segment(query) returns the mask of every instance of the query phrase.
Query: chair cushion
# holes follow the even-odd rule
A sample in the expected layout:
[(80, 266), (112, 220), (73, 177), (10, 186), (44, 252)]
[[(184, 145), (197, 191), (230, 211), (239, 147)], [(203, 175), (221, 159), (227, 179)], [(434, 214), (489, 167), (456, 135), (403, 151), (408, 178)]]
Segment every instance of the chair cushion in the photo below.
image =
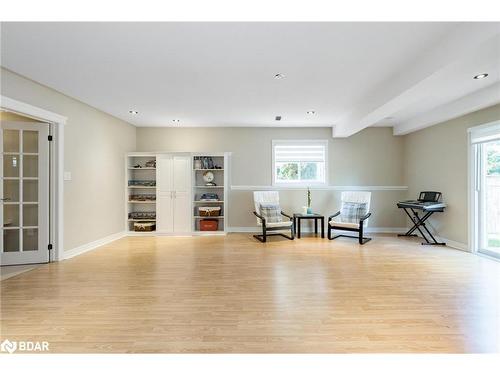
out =
[(281, 227), (289, 227), (293, 224), (292, 223), (291, 221), (281, 221), (283, 222), (267, 223), (266, 221), (266, 228)]
[(263, 216), (266, 221), (266, 224), (273, 223), (282, 223), (281, 209), (279, 205), (277, 204), (260, 204), (260, 212), (261, 216)]
[(332, 220), (328, 223), (333, 227), (350, 228), (355, 229), (359, 229), (359, 222), (355, 223), (344, 222)]
[(359, 224), (360, 219), (367, 214), (367, 203), (344, 202), (342, 205), (340, 217), (337, 220), (338, 222), (345, 223)]

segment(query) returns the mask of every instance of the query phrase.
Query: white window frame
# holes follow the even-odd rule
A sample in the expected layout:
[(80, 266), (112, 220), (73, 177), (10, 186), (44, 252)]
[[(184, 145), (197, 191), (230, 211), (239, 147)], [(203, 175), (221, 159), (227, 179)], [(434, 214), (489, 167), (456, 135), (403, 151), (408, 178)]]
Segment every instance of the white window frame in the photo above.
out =
[[(272, 172), (272, 186), (283, 187), (312, 187), (319, 186), (323, 187), (328, 185), (329, 179), (329, 163), (328, 148), (329, 144), (327, 139), (305, 140), (300, 140), (289, 139), (285, 140), (272, 140), (272, 166), (271, 164)], [(323, 145), (325, 152), (325, 161), (324, 182), (318, 182), (310, 183), (302, 181), (292, 182), (277, 182), (276, 179), (275, 156), (275, 146), (281, 144), (306, 144)]]

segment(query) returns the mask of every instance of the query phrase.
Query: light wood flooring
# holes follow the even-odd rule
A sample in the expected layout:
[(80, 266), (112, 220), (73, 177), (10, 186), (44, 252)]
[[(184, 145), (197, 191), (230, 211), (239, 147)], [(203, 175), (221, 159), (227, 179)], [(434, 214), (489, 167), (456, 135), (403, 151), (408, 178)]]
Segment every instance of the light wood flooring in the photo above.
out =
[(231, 234), (227, 236), (183, 238), (161, 237), (127, 237), (72, 259), (39, 267), (1, 282), (1, 339), (50, 341), (50, 352), (248, 353), (374, 353), (389, 352), (462, 353), (499, 351), (500, 291), (500, 262), (448, 248), (420, 246), (416, 240), (380, 235), (362, 247), (350, 239), (329, 240), (309, 237), (293, 241), (276, 238), (265, 244), (259, 243), (248, 234)]

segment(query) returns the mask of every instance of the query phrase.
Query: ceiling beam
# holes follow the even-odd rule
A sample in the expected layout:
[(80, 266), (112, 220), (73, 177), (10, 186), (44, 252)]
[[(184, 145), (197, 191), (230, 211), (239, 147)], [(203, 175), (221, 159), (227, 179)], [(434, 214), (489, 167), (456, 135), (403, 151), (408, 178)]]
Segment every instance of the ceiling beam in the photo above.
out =
[(500, 81), (487, 87), (477, 91), (451, 102), (427, 112), (408, 121), (397, 125), (393, 129), (394, 135), (404, 135), (457, 117), (500, 103)]
[(333, 137), (347, 137), (390, 116), (409, 103), (412, 96), (412, 91), (417, 89), (419, 84), (437, 74), (447, 66), (470, 55), (478, 46), (500, 34), (498, 24), (492, 23), (487, 24), (471, 23), (465, 23), (459, 25), (450, 33), (432, 47), (423, 52), (420, 57), (408, 64), (394, 76), (394, 79), (386, 78), (383, 82), (360, 101), (353, 111), (343, 116), (332, 128)]

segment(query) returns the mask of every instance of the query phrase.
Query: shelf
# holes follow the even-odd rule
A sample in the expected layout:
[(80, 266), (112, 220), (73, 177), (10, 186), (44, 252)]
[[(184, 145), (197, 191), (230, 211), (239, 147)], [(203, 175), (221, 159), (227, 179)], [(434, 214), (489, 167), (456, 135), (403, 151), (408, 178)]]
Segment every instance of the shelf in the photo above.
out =
[(128, 222), (156, 222), (156, 219), (128, 219)]
[(224, 203), (224, 201), (203, 201), (197, 200), (199, 201), (193, 201), (193, 203), (204, 203), (202, 204), (209, 203)]
[(193, 169), (196, 171), (224, 171), (223, 167), (222, 169), (215, 168), (213, 169)]
[(128, 188), (143, 189), (156, 189), (156, 186), (130, 186), (129, 184)]
[(127, 169), (132, 170), (156, 170), (156, 168), (150, 167), (142, 167), (140, 168), (130, 167)]
[(156, 201), (128, 201), (128, 203), (143, 204), (156, 204)]
[(222, 219), (225, 217), (223, 216), (193, 216), (195, 220), (196, 219)]
[(224, 188), (224, 186), (220, 186), (219, 185), (215, 186), (193, 186), (196, 188)]

